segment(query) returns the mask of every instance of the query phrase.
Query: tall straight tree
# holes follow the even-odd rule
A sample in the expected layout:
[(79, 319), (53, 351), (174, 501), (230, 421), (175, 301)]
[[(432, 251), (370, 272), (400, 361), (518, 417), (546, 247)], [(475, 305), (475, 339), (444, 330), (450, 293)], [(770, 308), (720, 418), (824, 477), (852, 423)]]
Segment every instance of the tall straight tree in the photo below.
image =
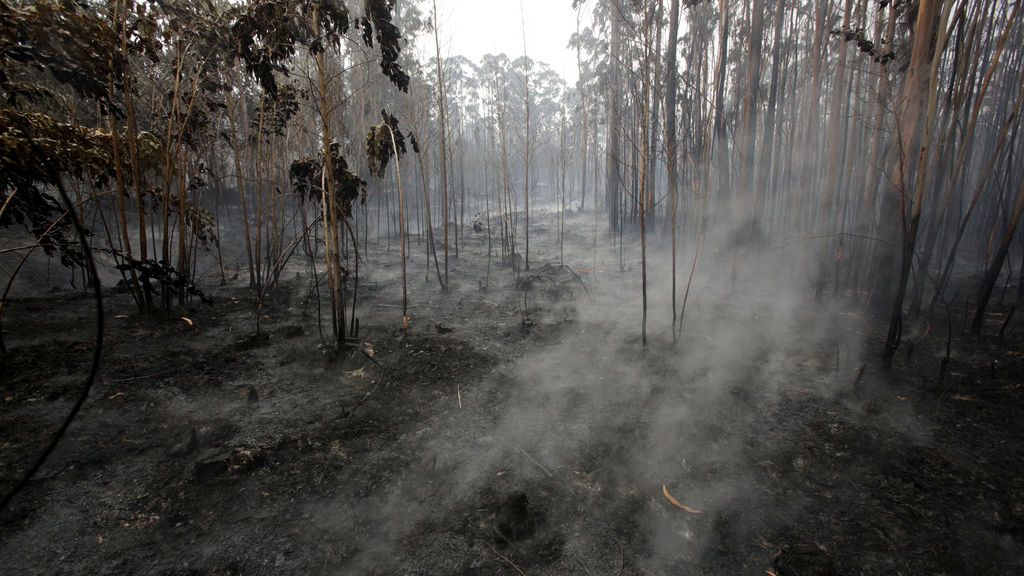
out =
[(676, 114), (678, 73), (676, 59), (679, 25), (679, 0), (671, 0), (669, 11), (669, 38), (666, 51), (665, 78), (665, 134), (668, 184), (671, 204), (672, 278), (672, 327), (673, 343), (677, 339), (675, 320), (677, 313), (677, 246), (679, 189), (678, 172), (677, 118)]
[(607, 0), (609, 8), (610, 42), (610, 58), (606, 105), (608, 117), (606, 139), (606, 155), (605, 194), (610, 230), (618, 231), (621, 188), (620, 171), (621, 103), (622, 102), (620, 77), (621, 59), (621, 27), (622, 11), (621, 0)]
[(447, 291), (449, 284), (448, 274), (449, 268), (449, 223), (448, 192), (448, 138), (447, 115), (446, 93), (443, 66), (440, 47), (438, 17), (436, 0), (433, 0), (433, 13), (436, 60), (437, 90), (436, 100), (439, 112), (440, 150), (440, 160), (442, 195), (441, 199), (444, 236), (444, 281), (442, 289)]
[(531, 128), (531, 63), (527, 51), (527, 47), (525, 27), (525, 15), (521, 5), (521, 29), (523, 42), (524, 82), (525, 135), (524, 142), (524, 161), (525, 167), (524, 190), (524, 211), (525, 223), (524, 230), (525, 246), (524, 269), (528, 271), (530, 267), (529, 259), (530, 233), (529, 229), (530, 219), (531, 160), (534, 143)]
[[(892, 298), (889, 330), (883, 357), (886, 367), (890, 366), (902, 334), (903, 305), (907, 282), (912, 264), (916, 237), (924, 196), (924, 171), (929, 153), (930, 129), (935, 111), (935, 72), (942, 39), (936, 42), (936, 35), (944, 22), (942, 16), (948, 16), (948, 6), (943, 10), (944, 0), (919, 0), (910, 64), (903, 88), (899, 112), (899, 151), (893, 189), (889, 192), (890, 202), (896, 200), (899, 208), (891, 213), (899, 215), (902, 234), (898, 244), (901, 248), (901, 262), (895, 285), (895, 292)], [(893, 278), (891, 264), (886, 275), (878, 278)], [(898, 223), (890, 221), (887, 226), (895, 227)]]
[[(747, 199), (754, 199), (760, 194), (759, 187), (754, 180), (757, 174), (755, 149), (757, 114), (759, 106), (758, 95), (760, 87), (764, 5), (762, 0), (751, 0), (750, 6), (751, 14), (751, 25), (748, 44), (746, 83), (742, 99), (742, 118), (739, 166), (738, 193)], [(740, 201), (737, 206), (743, 211), (739, 223), (747, 228), (742, 234), (752, 237), (756, 228), (754, 222), (760, 216), (751, 210), (758, 202)]]
[[(840, 40), (838, 44), (838, 64), (835, 75), (836, 79), (832, 88), (827, 138), (829, 142), (828, 161), (828, 169), (824, 189), (824, 195), (820, 202), (817, 222), (819, 234), (826, 237), (831, 231), (833, 206), (840, 186), (842, 162), (842, 149), (846, 139), (843, 130), (842, 106), (847, 97), (846, 91), (847, 81), (847, 42)], [(832, 258), (832, 241), (823, 239), (816, 285), (816, 296), (820, 297), (828, 277), (827, 270), (830, 264), (836, 265), (837, 259)], [(853, 4), (853, 0), (845, 0), (842, 25), (844, 30), (849, 29)]]

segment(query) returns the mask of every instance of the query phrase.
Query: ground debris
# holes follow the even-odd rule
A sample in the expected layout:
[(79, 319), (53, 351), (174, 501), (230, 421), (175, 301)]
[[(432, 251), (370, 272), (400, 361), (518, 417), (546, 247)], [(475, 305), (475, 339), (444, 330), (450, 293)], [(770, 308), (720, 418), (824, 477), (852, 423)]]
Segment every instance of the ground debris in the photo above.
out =
[(211, 448), (201, 451), (195, 460), (194, 477), (198, 480), (210, 480), (248, 473), (262, 465), (264, 458), (263, 450), (257, 447), (237, 447), (233, 449)]
[(688, 506), (681, 503), (669, 493), (667, 486), (662, 484), (663, 492), (664, 497), (668, 500), (670, 504), (687, 512), (693, 514), (702, 514), (703, 512)]
[(192, 427), (189, 432), (188, 439), (175, 446), (170, 453), (173, 456), (179, 456), (193, 453), (197, 451), (199, 447), (197, 432), (196, 428)]
[(803, 543), (785, 547), (774, 557), (771, 574), (778, 576), (833, 576), (837, 574), (833, 560), (829, 555), (820, 545)]
[(534, 517), (525, 494), (520, 491), (513, 491), (498, 505), (495, 515), (495, 532), (499, 539), (508, 542), (518, 541), (532, 536), (536, 528)]

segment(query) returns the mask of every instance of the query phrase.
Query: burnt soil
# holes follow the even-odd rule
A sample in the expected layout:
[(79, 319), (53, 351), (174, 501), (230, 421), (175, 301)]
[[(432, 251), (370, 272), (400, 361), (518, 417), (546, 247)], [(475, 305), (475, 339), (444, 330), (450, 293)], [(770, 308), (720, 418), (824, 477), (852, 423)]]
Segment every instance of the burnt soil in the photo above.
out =
[[(604, 322), (575, 279), (556, 274), (528, 294), (527, 320), (509, 270), (494, 263), (486, 290), (486, 243), (468, 232), (461, 259), (452, 264), (453, 291), (442, 295), (416, 241), (410, 275), (411, 327), (402, 330), (396, 255), (375, 242), (360, 291), (360, 343), (339, 354), (319, 337), (307, 271), (291, 270), (263, 312), (261, 336), (256, 336), (250, 292), (241, 279), (207, 288), (216, 304), (178, 308), (162, 318), (139, 317), (126, 295), (107, 290), (103, 370), (79, 416), (46, 464), (0, 518), (0, 563), (7, 574), (425, 574), (437, 575), (546, 574), (765, 574), (783, 548), (809, 544), (828, 556), (838, 574), (1024, 574), (1024, 321), (1011, 326), (1004, 341), (962, 334), (962, 312), (952, 311), (952, 360), (939, 378), (947, 327), (937, 324), (884, 376), (874, 358), (852, 359), (826, 338), (791, 344), (770, 388), (757, 384), (768, 373), (755, 353), (747, 371), (733, 371), (711, 399), (701, 387), (710, 370), (676, 364), (688, 338), (714, 337), (687, 332), (675, 348), (662, 334), (642, 353), (636, 327), (630, 332)], [(2, 324), (9, 349), (0, 398), (0, 489), (8, 490), (35, 458), (81, 391), (95, 342), (93, 300), (79, 293), (66, 292), (12, 302)], [(495, 518), (509, 495), (520, 491), (529, 501), (531, 525), (520, 538), (503, 538)], [(602, 275), (612, 291), (634, 289), (636, 280), (611, 261), (602, 268), (577, 270), (585, 283)], [(695, 324), (724, 314), (733, 325), (760, 321), (756, 305), (741, 309), (693, 308)], [(535, 234), (535, 262), (558, 261), (553, 227)], [(596, 372), (578, 381), (575, 368), (560, 368), (561, 353), (584, 359)], [(867, 321), (861, 338), (867, 350), (878, 349), (883, 326)], [(831, 321), (849, 311), (806, 306), (808, 321)], [(672, 418), (673, 406), (699, 405)], [(995, 308), (991, 325), (998, 328), (1003, 308)]]

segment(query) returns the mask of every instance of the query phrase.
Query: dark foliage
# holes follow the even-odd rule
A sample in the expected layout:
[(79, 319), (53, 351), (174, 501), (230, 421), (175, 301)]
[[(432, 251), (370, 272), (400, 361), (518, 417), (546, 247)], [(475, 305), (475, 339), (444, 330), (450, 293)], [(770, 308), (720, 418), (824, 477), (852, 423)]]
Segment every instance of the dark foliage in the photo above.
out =
[[(265, 105), (263, 121), (263, 135), (282, 135), (289, 121), (298, 113), (301, 100), (305, 100), (308, 96), (308, 91), (290, 83), (280, 86), (276, 93)], [(261, 119), (257, 116), (251, 120), (252, 127), (258, 130)]]
[(74, 232), (71, 221), (63, 217), (63, 210), (55, 198), (45, 190), (54, 187), (62, 174), (91, 181), (101, 187), (113, 177), (113, 167), (110, 157), (110, 132), (88, 129), (58, 122), (46, 115), (6, 109), (0, 111), (0, 202), (0, 206), (7, 205), (0, 218), (0, 228), (19, 223), (30, 231), (48, 256), (60, 253), (62, 264), (69, 266), (82, 264), (82, 256), (73, 237)]
[(169, 263), (162, 260), (158, 262), (152, 259), (138, 260), (131, 258), (117, 251), (111, 251), (123, 262), (116, 267), (123, 272), (134, 271), (142, 289), (152, 297), (158, 294), (164, 289), (176, 291), (184, 291), (188, 294), (197, 297), (205, 304), (212, 305), (214, 301), (197, 287), (193, 278), (180, 272)]
[(20, 96), (30, 96), (34, 93), (24, 91), (17, 86), (10, 74), (12, 64), (27, 65), (41, 72), (48, 71), (56, 80), (73, 88), (80, 96), (94, 98), (109, 108), (107, 80), (113, 75), (114, 62), (108, 57), (103, 57), (116, 40), (112, 29), (104, 26), (95, 18), (76, 9), (44, 1), (25, 8), (12, 6), (6, 2), (0, 2), (0, 83), (7, 95), (9, 105), (17, 105)]
[[(378, 177), (383, 177), (387, 166), (397, 149), (399, 156), (406, 153), (405, 137), (399, 128), (397, 118), (383, 110), (381, 112), (382, 120), (380, 124), (371, 127), (367, 135), (366, 144), (370, 172)], [(392, 143), (392, 134), (394, 139)]]
[(401, 34), (392, 21), (392, 14), (394, 6), (394, 0), (366, 0), (366, 8), (368, 15), (360, 20), (363, 31), (363, 38), (367, 45), (372, 47), (371, 25), (381, 52), (381, 70), (401, 91), (408, 92), (410, 77), (397, 62), (401, 48), (400, 44)]
[(843, 41), (856, 43), (858, 49), (862, 52), (871, 56), (872, 60), (884, 65), (894, 59), (894, 54), (890, 49), (883, 52), (871, 41), (867, 39), (865, 31), (862, 27), (854, 29), (844, 26), (838, 29), (834, 29), (830, 31), (830, 35), (838, 37)]
[(299, 46), (304, 46), (314, 55), (322, 53), (329, 47), (337, 46), (342, 38), (353, 26), (362, 30), (363, 41), (371, 47), (375, 38), (380, 47), (382, 72), (402, 91), (408, 91), (409, 76), (397, 62), (400, 52), (401, 34), (392, 21), (393, 0), (366, 0), (367, 15), (353, 20), (346, 5), (337, 0), (320, 0), (309, 2), (294, 0), (253, 0), (238, 11), (232, 30), (234, 52), (244, 63), (246, 71), (273, 97), (279, 88), (274, 73), (287, 74), (286, 64)]
[[(352, 203), (358, 199), (365, 204), (367, 183), (350, 171), (347, 162), (340, 152), (340, 146), (336, 142), (331, 144), (331, 163), (336, 192), (336, 210), (345, 217), (351, 216)], [(292, 190), (302, 201), (315, 201), (324, 190), (321, 184), (325, 179), (323, 158), (307, 158), (294, 160), (289, 169), (289, 178), (291, 182)]]
[(275, 73), (287, 74), (286, 62), (295, 54), (297, 46), (306, 46), (313, 55), (324, 52), (328, 46), (338, 46), (341, 37), (350, 29), (350, 18), (348, 8), (339, 2), (327, 0), (308, 2), (293, 0), (254, 0), (239, 9), (232, 30), (234, 52), (243, 62), (246, 70), (268, 94), (274, 97), (278, 89)]

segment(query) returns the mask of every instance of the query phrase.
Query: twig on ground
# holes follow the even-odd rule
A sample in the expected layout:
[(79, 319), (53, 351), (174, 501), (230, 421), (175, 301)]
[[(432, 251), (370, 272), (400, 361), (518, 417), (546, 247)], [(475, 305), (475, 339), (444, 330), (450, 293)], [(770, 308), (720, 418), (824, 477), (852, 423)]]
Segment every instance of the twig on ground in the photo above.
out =
[(177, 370), (172, 370), (145, 375), (125, 378), (115, 379), (110, 380), (110, 382), (115, 383), (120, 383), (129, 382), (164, 376), (172, 375), (177, 373)]
[(553, 473), (547, 468), (523, 449), (520, 446), (518, 449), (519, 452), (537, 466), (550, 477), (554, 477)]
[(492, 546), (490, 544), (486, 545), (491, 549), (491, 551), (508, 564), (522, 576), (526, 576), (525, 572), (517, 566), (514, 562), (504, 555), (498, 551)]
[(592, 572), (590, 571), (588, 566), (584, 562), (582, 557), (574, 551), (570, 551), (570, 553), (583, 570), (588, 576), (592, 576)]

